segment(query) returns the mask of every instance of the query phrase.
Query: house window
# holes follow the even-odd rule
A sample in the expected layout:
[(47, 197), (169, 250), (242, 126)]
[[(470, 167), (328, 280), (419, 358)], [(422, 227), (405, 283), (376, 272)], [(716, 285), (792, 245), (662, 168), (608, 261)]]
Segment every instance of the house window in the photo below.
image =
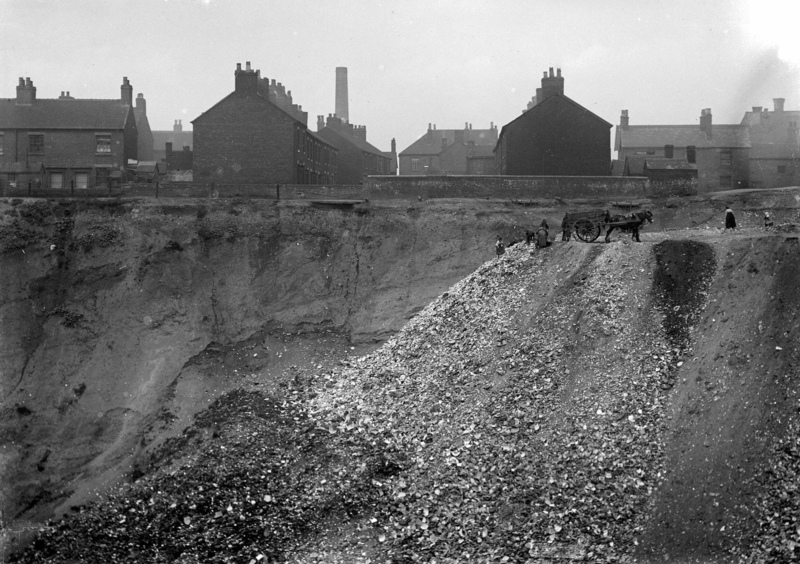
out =
[(411, 170), (414, 171), (418, 171), (419, 169), (419, 158), (411, 158)]
[(11, 173), (9, 174), (8, 175), (8, 181), (10, 186), (12, 187), (16, 187), (17, 180), (17, 176), (15, 173)]
[(80, 189), (88, 189), (88, 173), (75, 173), (75, 188)]
[(785, 173), (786, 173), (786, 165), (778, 165), (777, 168), (777, 172), (782, 174)]
[(720, 166), (731, 166), (732, 158), (732, 152), (729, 150), (720, 150)]
[(696, 146), (687, 146), (686, 148), (687, 162), (690, 163), (696, 163)]
[(44, 152), (44, 142), (42, 134), (33, 134), (29, 136), (29, 153), (36, 154), (40, 154)]
[(50, 185), (51, 189), (63, 189), (63, 173), (50, 173)]
[(110, 168), (96, 168), (96, 186), (104, 186), (108, 183), (110, 176)]
[(732, 185), (732, 177), (729, 175), (721, 175), (719, 178), (720, 187), (723, 188), (730, 188)]
[(96, 153), (101, 154), (111, 154), (111, 135), (96, 135)]

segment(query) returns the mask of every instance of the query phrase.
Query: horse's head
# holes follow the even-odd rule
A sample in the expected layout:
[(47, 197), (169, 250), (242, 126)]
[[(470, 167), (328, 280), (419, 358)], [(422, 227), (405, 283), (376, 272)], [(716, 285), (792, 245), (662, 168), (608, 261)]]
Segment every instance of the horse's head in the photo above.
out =
[(648, 223), (652, 223), (653, 221), (653, 215), (651, 211), (649, 210), (645, 210), (644, 213), (644, 218)]

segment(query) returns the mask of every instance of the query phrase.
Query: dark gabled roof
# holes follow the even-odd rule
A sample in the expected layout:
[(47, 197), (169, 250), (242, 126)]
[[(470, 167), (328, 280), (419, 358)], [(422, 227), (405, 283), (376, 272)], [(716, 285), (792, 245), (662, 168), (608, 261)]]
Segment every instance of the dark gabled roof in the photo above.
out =
[(335, 145), (328, 140), (322, 137), (317, 133), (311, 130), (312, 129), (307, 129), (308, 133), (315, 139), (324, 144), (334, 149), (338, 149)]
[(666, 145), (672, 145), (676, 147), (694, 146), (698, 148), (750, 148), (750, 141), (748, 128), (742, 125), (716, 124), (712, 125), (712, 138), (708, 139), (705, 132), (701, 131), (699, 125), (643, 125), (627, 126), (627, 128), (617, 127), (615, 138), (615, 150), (626, 149), (662, 147)]
[(689, 163), (682, 159), (653, 158), (651, 157), (645, 159), (644, 168), (646, 170), (697, 170), (697, 165), (693, 163)]
[[(178, 132), (167, 130), (160, 131), (152, 131), (154, 142), (154, 147), (158, 150), (164, 150), (166, 143), (169, 142), (173, 143), (173, 151), (177, 152), (182, 150), (183, 146), (193, 147), (193, 131), (190, 130)], [(176, 138), (180, 136), (180, 143), (176, 145)]]
[[(294, 121), (306, 126), (307, 124), (299, 120), (286, 109), (271, 101), (266, 97), (259, 93), (251, 94), (251, 96), (279, 110)], [(193, 124), (204, 116), (209, 112), (222, 104), (230, 98), (238, 94), (235, 90), (230, 93), (190, 122)]]
[(120, 100), (70, 99), (36, 99), (32, 105), (17, 105), (16, 97), (12, 99), (0, 99), (0, 129), (73, 129), (116, 130), (124, 129), (131, 107), (122, 104)]
[(327, 126), (317, 133), (331, 137), (331, 141), (325, 141), (329, 143), (345, 142), (354, 146), (363, 152), (366, 152), (380, 157), (387, 158), (383, 151), (378, 149), (366, 141), (359, 138), (359, 137), (338, 131), (334, 128)]
[(485, 146), (494, 147), (497, 140), (497, 133), (496, 129), (431, 129), (399, 154), (402, 156), (417, 155), (437, 155), (442, 152), (442, 139), (447, 139), (447, 147), (455, 143), (457, 131), (463, 132), (463, 142), (467, 143), (472, 140), (476, 146)]
[(611, 173), (612, 176), (622, 176), (624, 169), (624, 164), (625, 164), (624, 160), (617, 159), (612, 160)]
[(498, 143), (505, 130), (511, 125), (520, 120), (525, 119), (538, 112), (544, 112), (548, 110), (548, 106), (553, 104), (557, 100), (565, 100), (582, 111), (611, 128), (613, 125), (576, 102), (570, 98), (562, 94), (554, 94), (549, 96), (539, 103), (524, 112), (516, 118), (503, 126), (498, 137)]

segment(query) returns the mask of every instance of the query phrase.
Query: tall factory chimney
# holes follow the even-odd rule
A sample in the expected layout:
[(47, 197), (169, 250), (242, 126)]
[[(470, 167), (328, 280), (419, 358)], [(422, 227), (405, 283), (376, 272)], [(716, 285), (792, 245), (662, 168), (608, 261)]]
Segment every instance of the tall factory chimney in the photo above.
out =
[(335, 115), (341, 119), (345, 123), (349, 123), (348, 94), (347, 67), (336, 67), (336, 80)]

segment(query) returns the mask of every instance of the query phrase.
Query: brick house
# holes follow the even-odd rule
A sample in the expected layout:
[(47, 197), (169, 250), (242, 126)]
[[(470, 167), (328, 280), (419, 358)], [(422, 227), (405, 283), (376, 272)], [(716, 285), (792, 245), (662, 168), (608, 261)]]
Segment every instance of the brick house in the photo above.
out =
[(494, 147), (498, 139), (497, 128), (492, 122), (489, 129), (473, 129), (471, 124), (465, 123), (464, 129), (436, 129), (436, 125), (428, 124), (427, 132), (399, 154), (399, 175), (452, 174), (464, 175), (469, 174), (468, 155), (475, 155), (477, 147)]
[(337, 184), (360, 184), (365, 176), (391, 174), (391, 159), (384, 153), (366, 141), (366, 126), (359, 126), (344, 122), (341, 118), (329, 114), (326, 122), (324, 116), (318, 116), (317, 135), (338, 149), (337, 174)]
[(192, 121), (193, 127), (193, 169), (195, 179), (206, 178), (222, 182), (272, 184), (331, 184), (336, 182), (337, 149), (307, 128), (307, 113), (299, 106), (292, 103), (291, 90), (287, 93), (281, 84), (260, 77), (260, 71), (252, 70), (248, 61), (244, 70), (239, 63), (235, 72), (235, 90)]
[(750, 188), (768, 188), (800, 185), (800, 137), (797, 132), (800, 121), (800, 111), (786, 111), (784, 108), (785, 98), (773, 98), (774, 112), (759, 106), (752, 107), (752, 111), (746, 112), (741, 123), (748, 128), (751, 145), (749, 157)]
[(630, 125), (627, 109), (622, 111), (620, 123), (616, 128), (614, 148), (618, 153), (618, 160), (623, 161), (630, 156), (664, 157), (669, 151), (673, 158), (697, 165), (698, 191), (702, 193), (749, 187), (749, 156), (751, 144), (748, 126), (742, 125), (713, 125), (711, 109), (702, 109), (698, 125)]
[(614, 126), (563, 94), (563, 79), (559, 68), (557, 76), (551, 67), (544, 75), (541, 87), (523, 114), (502, 127), (495, 150), (496, 173), (502, 175), (606, 176), (610, 173), (610, 129)]
[(21, 188), (28, 179), (50, 189), (82, 189), (106, 185), (110, 178), (119, 178), (125, 171), (129, 160), (136, 160), (138, 137), (132, 97), (133, 89), (126, 76), (121, 86), (121, 94), (119, 99), (76, 99), (63, 91), (58, 99), (40, 99), (30, 78), (19, 78), (16, 98), (0, 99), (0, 182)]

